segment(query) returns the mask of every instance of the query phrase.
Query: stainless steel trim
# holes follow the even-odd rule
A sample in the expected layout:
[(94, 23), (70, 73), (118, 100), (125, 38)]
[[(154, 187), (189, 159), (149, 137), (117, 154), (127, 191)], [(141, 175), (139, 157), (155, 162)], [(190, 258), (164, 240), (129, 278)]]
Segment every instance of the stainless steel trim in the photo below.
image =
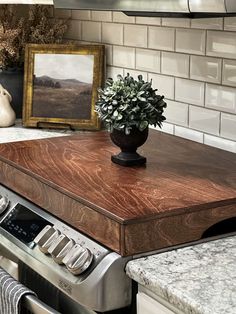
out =
[(0, 256), (0, 267), (1, 267), (16, 280), (18, 280), (18, 263), (13, 261), (5, 256)]
[(195, 12), (200, 13), (226, 13), (225, 1), (223, 0), (189, 0), (189, 4), (190, 10), (193, 14)]
[(138, 11), (143, 12), (141, 11), (152, 12), (165, 12), (169, 11), (179, 13), (189, 13), (188, 6), (188, 0), (148, 0), (150, 1), (144, 0), (89, 0), (91, 1), (85, 0), (54, 0), (55, 7), (60, 8), (83, 9), (87, 10), (89, 9), (100, 10), (123, 11)]
[(232, 14), (236, 15), (236, 0), (148, 0), (90, 0), (54, 0), (54, 5), (56, 8), (88, 10), (121, 11), (129, 15), (159, 16), (170, 16), (180, 17), (184, 16), (189, 17), (193, 17), (224, 16), (228, 14)]
[(36, 297), (32, 295), (26, 295), (23, 299), (22, 305), (28, 310), (34, 314), (60, 314), (59, 312), (53, 309), (40, 300)]

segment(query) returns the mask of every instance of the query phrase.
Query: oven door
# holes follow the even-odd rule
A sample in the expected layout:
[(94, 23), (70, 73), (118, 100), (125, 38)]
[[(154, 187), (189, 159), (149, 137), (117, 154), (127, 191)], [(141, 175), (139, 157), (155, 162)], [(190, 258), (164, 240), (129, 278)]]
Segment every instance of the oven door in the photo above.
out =
[[(32, 295), (27, 295), (23, 297), (21, 304), (21, 309), (22, 313), (27, 314), (59, 314), (59, 312), (55, 310), (42, 301), (36, 297)], [(0, 255), (0, 266), (8, 273), (14, 278), (19, 281), (19, 270), (18, 263), (16, 259), (13, 260), (9, 258), (9, 254), (7, 254), (7, 257)], [(0, 251), (1, 255), (3, 252)]]
[(75, 314), (95, 314), (95, 312), (89, 310), (84, 308), (79, 304), (73, 301), (42, 277), (21, 261), (16, 258), (13, 254), (8, 251), (2, 249), (0, 245), (0, 266), (8, 273), (14, 278), (29, 288), (36, 293), (38, 297), (31, 295), (26, 295), (22, 300), (22, 313), (27, 314), (62, 314), (66, 313)]

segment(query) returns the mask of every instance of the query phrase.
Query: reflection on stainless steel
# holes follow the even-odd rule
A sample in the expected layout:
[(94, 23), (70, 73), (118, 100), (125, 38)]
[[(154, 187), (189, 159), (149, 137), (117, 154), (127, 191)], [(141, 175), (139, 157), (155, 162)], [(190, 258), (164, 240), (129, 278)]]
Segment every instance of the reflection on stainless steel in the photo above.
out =
[(9, 201), (7, 197), (5, 196), (4, 196), (0, 198), (0, 215), (4, 213), (4, 212), (7, 208), (9, 205)]
[(59, 312), (53, 309), (41, 301), (36, 297), (32, 295), (26, 295), (23, 300), (23, 307), (29, 311), (34, 314), (60, 314)]
[(91, 264), (93, 259), (93, 255), (90, 251), (89, 249), (81, 247), (80, 245), (76, 244), (75, 245), (70, 252), (66, 255), (62, 261), (70, 272), (75, 275), (78, 275), (84, 272)]
[[(0, 256), (0, 267), (1, 267), (9, 274), (15, 279), (18, 280), (18, 264), (3, 256)], [(0, 253), (1, 255), (1, 250)]]
[(222, 16), (232, 14), (236, 14), (236, 0), (163, 0), (90, 0), (91, 1), (83, 0), (54, 0), (54, 4), (56, 8), (90, 10), (101, 10), (122, 11), (129, 15), (150, 16), (158, 16), (195, 17), (218, 16)]
[(47, 254), (50, 247), (54, 242), (55, 241), (56, 241), (60, 234), (60, 231), (49, 225), (42, 230), (34, 240), (35, 243), (38, 244), (39, 248), (43, 253)]
[(72, 248), (75, 244), (75, 242), (74, 240), (67, 237), (66, 235), (62, 234), (52, 243), (48, 250), (49, 255), (50, 253), (52, 257), (56, 263), (61, 264), (64, 257), (70, 252)]

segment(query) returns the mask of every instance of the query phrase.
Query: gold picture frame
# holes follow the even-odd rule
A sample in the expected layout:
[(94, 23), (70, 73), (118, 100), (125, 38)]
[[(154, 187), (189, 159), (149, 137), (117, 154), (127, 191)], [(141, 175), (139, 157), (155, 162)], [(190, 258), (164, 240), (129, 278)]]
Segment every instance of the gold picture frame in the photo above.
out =
[(98, 130), (100, 127), (100, 121), (94, 109), (97, 98), (97, 89), (102, 86), (104, 71), (104, 45), (67, 45), (55, 44), (51, 45), (27, 44), (25, 51), (24, 97), (23, 112), (23, 126), (28, 127), (44, 127), (65, 128), (89, 130)]

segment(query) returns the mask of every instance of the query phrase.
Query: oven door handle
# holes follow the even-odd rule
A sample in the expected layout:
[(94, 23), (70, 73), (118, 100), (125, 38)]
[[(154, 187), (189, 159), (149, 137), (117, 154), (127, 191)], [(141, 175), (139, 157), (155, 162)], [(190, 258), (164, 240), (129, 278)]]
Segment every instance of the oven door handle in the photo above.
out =
[(23, 299), (22, 305), (33, 314), (59, 314), (61, 313), (53, 309), (36, 297), (32, 295), (25, 295)]

